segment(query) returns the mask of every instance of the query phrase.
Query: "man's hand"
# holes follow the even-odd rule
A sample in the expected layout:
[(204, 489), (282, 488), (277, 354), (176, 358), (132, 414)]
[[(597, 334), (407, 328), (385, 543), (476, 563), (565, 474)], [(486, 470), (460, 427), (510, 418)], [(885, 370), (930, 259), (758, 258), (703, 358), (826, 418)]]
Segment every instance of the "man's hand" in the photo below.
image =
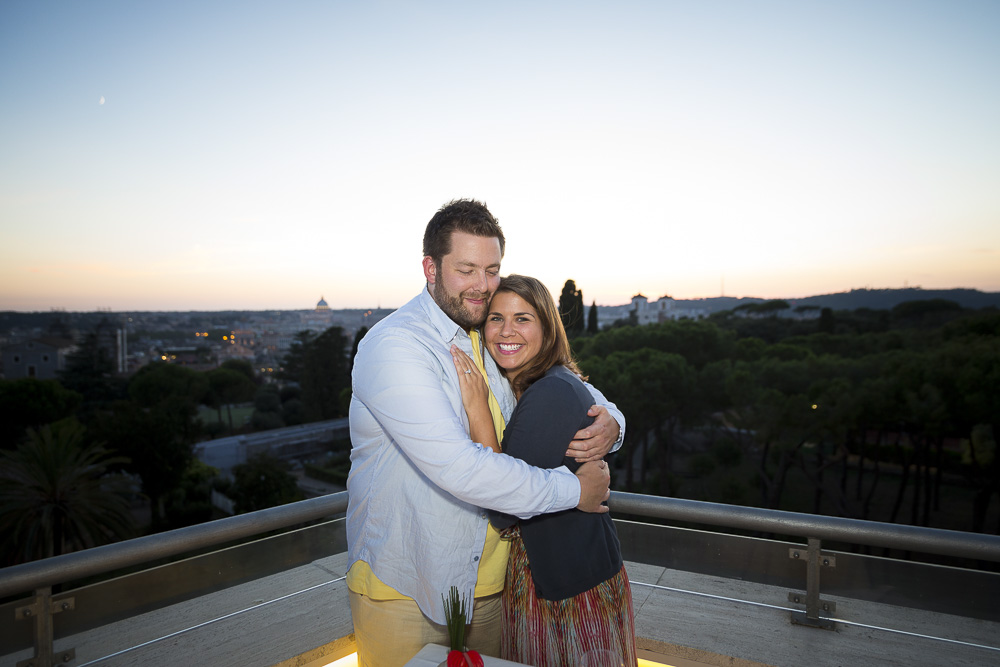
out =
[(590, 408), (588, 415), (595, 417), (595, 421), (589, 427), (579, 430), (575, 435), (566, 453), (566, 457), (572, 457), (579, 462), (597, 461), (602, 459), (611, 449), (618, 439), (620, 431), (620, 425), (610, 415), (605, 407), (595, 405)]
[(576, 474), (580, 482), (581, 488), (580, 500), (577, 508), (585, 512), (596, 513), (605, 513), (609, 511), (608, 506), (600, 504), (610, 498), (610, 473), (607, 465), (604, 461), (583, 463), (577, 471)]

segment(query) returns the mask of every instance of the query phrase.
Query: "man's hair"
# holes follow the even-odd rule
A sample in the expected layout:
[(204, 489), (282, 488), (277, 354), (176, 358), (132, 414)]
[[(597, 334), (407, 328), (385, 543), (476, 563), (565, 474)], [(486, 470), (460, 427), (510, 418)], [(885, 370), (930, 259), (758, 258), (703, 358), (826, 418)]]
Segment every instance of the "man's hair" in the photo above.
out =
[(541, 348), (536, 356), (517, 375), (512, 384), (516, 395), (519, 395), (554, 366), (563, 365), (582, 379), (586, 380), (574, 361), (567, 335), (552, 295), (542, 282), (535, 278), (514, 274), (501, 279), (494, 296), (507, 292), (517, 295), (532, 307), (535, 311), (542, 329), (542, 339)]
[(499, 241), (502, 259), (505, 249), (505, 238), (496, 218), (490, 213), (485, 204), (473, 199), (455, 199), (442, 206), (427, 224), (423, 240), (423, 255), (431, 257), (435, 263), (439, 265), (443, 257), (451, 251), (451, 239), (453, 231), (460, 231), (477, 236), (489, 238), (496, 237)]

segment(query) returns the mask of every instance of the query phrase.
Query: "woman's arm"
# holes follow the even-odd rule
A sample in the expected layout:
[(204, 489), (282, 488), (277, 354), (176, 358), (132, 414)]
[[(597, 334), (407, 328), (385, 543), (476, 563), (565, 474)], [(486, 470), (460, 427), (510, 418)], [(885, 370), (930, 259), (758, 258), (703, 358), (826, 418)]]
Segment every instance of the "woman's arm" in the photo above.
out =
[(473, 441), (478, 442), (498, 453), (501, 451), (488, 401), (489, 397), (489, 388), (482, 374), (469, 357), (455, 346), (452, 346), (451, 351), (459, 379), (459, 385), (461, 389), (463, 404), (469, 420), (470, 428), (469, 436)]

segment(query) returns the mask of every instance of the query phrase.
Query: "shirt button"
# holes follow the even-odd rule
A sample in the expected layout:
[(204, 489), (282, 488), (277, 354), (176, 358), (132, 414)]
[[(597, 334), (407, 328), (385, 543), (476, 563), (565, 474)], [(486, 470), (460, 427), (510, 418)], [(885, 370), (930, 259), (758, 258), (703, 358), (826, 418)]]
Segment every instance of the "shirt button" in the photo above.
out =
[(479, 556), (475, 556), (473, 560), (475, 562), (479, 561), (480, 557)]
[(488, 516), (486, 512), (484, 512), (481, 514), (481, 518), (485, 520), (488, 519)]

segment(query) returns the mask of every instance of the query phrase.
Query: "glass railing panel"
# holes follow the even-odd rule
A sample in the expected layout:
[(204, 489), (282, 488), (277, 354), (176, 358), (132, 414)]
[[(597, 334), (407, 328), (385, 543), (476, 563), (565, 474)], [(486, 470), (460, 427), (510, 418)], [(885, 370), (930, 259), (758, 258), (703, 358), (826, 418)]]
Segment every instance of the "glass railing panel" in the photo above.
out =
[[(1000, 622), (1000, 574), (991, 571), (919, 562), (825, 549), (836, 556), (836, 566), (823, 568), (821, 576), (823, 593), (858, 599)], [(618, 531), (627, 559), (675, 569), (784, 587), (791, 591), (805, 587), (805, 562), (789, 556), (791, 549), (802, 550), (805, 543), (750, 537), (684, 528), (616, 520)]]
[[(73, 599), (73, 610), (53, 615), (56, 652), (73, 647), (77, 654), (73, 664), (144, 664), (135, 656), (156, 651), (161, 647), (194, 640), (200, 636), (223, 638), (227, 624), (245, 625), (254, 615), (273, 614), (273, 619), (295, 617), (295, 609), (308, 608), (310, 596), (323, 595), (322, 590), (343, 577), (333, 570), (344, 567), (323, 567), (325, 558), (346, 561), (346, 540), (343, 518), (269, 536), (91, 583), (69, 584), (53, 594), (54, 602)], [(0, 644), (0, 656), (19, 656), (17, 660), (31, 656), (31, 624), (20, 620), (5, 627)], [(27, 603), (22, 598), (0, 605), (0, 618), (14, 619), (15, 609)]]
[[(870, 627), (939, 643), (959, 642), (975, 647), (984, 646), (984, 654), (1000, 662), (1000, 604), (1000, 574), (984, 569), (917, 562), (870, 555), (822, 549), (834, 567), (821, 567), (820, 598), (833, 603), (833, 608), (821, 613), (823, 619), (860, 628)], [(641, 581), (633, 589), (636, 595), (647, 595), (654, 589), (766, 607), (782, 612), (779, 623), (789, 623), (792, 613), (805, 611), (804, 595), (798, 605), (788, 595), (806, 592), (806, 563), (789, 555), (794, 551), (804, 555), (807, 545), (800, 543), (629, 521), (615, 520), (626, 561), (655, 566), (668, 569), (657, 581)], [(677, 576), (678, 572), (706, 576)]]
[[(135, 571), (110, 573), (97, 580), (71, 582), (55, 587), (54, 601), (73, 600), (73, 609), (53, 616), (57, 650), (76, 649), (73, 665), (163, 664), (167, 655), (199, 656), (199, 662), (265, 666), (305, 655), (321, 657), (349, 643), (351, 630), (344, 575), (347, 560), (344, 520), (339, 518), (197, 553), (188, 550), (172, 561), (137, 566)], [(703, 642), (702, 650), (745, 659), (736, 643), (726, 649), (721, 623), (736, 623), (751, 640), (756, 633), (788, 633), (793, 613), (805, 607), (789, 599), (789, 593), (806, 592), (806, 562), (791, 557), (791, 551), (806, 552), (804, 537), (757, 537), (746, 527), (731, 533), (616, 519), (633, 586), (645, 638), (680, 643), (670, 626), (697, 598), (709, 625), (693, 627), (692, 642)], [(843, 627), (884, 642), (888, 632), (947, 654), (941, 646), (951, 642), (1000, 665), (1000, 585), (996, 561), (983, 565), (935, 556), (935, 564), (895, 558), (852, 552), (852, 545), (823, 545), (823, 551), (836, 565), (820, 569), (820, 597), (837, 605), (822, 616)], [(28, 596), (0, 604), (0, 665), (14, 664), (31, 656), (31, 622), (14, 621), (16, 608), (25, 605)], [(636, 515), (690, 526), (719, 525), (747, 511), (718, 505), (708, 508), (719, 519), (713, 524), (694, 520), (705, 506), (693, 504), (689, 515), (671, 517), (661, 510), (662, 500), (640, 497), (653, 511)], [(850, 632), (824, 633), (832, 651), (844, 651)], [(223, 520), (208, 529), (219, 545), (235, 521)], [(652, 616), (646, 601), (669, 596), (672, 608)], [(302, 522), (343, 510), (314, 507), (325, 513), (282, 524), (302, 526)], [(764, 523), (765, 530), (789, 528), (781, 518)], [(277, 527), (250, 517), (253, 532)], [(135, 544), (123, 543), (114, 548), (134, 554)], [(10, 591), (18, 578), (11, 574), (6, 580)], [(799, 664), (761, 658), (766, 664)], [(261, 512), (262, 519), (277, 512), (277, 508)], [(717, 632), (719, 644), (709, 642), (711, 632)], [(59, 571), (44, 580), (59, 582)]]

